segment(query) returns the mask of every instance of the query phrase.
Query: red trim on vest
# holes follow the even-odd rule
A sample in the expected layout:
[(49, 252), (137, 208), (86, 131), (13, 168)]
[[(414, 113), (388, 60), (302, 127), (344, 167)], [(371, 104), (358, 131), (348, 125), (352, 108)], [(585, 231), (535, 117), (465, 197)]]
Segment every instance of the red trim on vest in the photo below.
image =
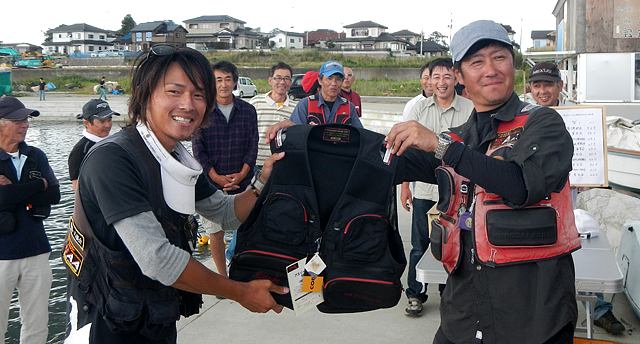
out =
[[(316, 125), (323, 124), (327, 124), (323, 109), (323, 107), (318, 107), (319, 100), (313, 100), (310, 98), (308, 98), (308, 107), (307, 124)], [(350, 124), (350, 103), (340, 104), (339, 106), (334, 119), (334, 123), (346, 124)]]
[[(482, 187), (476, 186), (475, 191), (476, 197), (473, 212), (473, 230), (475, 254), (479, 261), (491, 266), (506, 265), (543, 260), (563, 256), (572, 252), (581, 247), (580, 237), (576, 228), (571, 199), (569, 182), (567, 177), (567, 181), (559, 193), (553, 193), (545, 199), (533, 205), (520, 209), (514, 209), (504, 204), (504, 200), (496, 194), (487, 193)], [(531, 209), (547, 209), (554, 214), (555, 223), (541, 223), (540, 226), (548, 228), (555, 226), (556, 236), (555, 242), (542, 245), (534, 245), (530, 243), (542, 235), (549, 235), (549, 231), (527, 231), (528, 228), (520, 228), (520, 231), (508, 232), (512, 229), (508, 224), (492, 223), (492, 226), (501, 227), (499, 235), (508, 237), (513, 234), (514, 243), (522, 243), (518, 245), (492, 244), (487, 226), (489, 211), (511, 211), (518, 212), (517, 216), (526, 216)], [(524, 130), (524, 126), (529, 115), (525, 114), (516, 116), (511, 122), (501, 122), (497, 129), (496, 138), (490, 145), (485, 155), (491, 156), (496, 153), (502, 156), (517, 142)], [(453, 223), (443, 220), (441, 215), (440, 221), (449, 231), (456, 232), (456, 225), (459, 221), (459, 214), (455, 214)], [(442, 261), (448, 271), (454, 270), (458, 262), (453, 261)], [(532, 224), (538, 219), (533, 217), (521, 219), (523, 223)], [(459, 257), (459, 251), (445, 255), (449, 257)], [(455, 141), (463, 142), (456, 134), (450, 134)], [(501, 216), (496, 216), (493, 221), (501, 222)], [(461, 197), (458, 189), (454, 198)], [(528, 244), (523, 245), (524, 241), (518, 240), (529, 240)], [(464, 181), (468, 179), (461, 177)]]

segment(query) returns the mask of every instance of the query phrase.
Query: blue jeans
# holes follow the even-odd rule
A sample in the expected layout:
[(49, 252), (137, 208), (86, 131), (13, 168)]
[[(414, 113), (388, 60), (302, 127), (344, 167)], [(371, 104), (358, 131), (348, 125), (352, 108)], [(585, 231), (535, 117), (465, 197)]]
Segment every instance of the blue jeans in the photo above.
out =
[(411, 240), (412, 248), (410, 252), (409, 265), (406, 294), (407, 298), (417, 298), (424, 303), (427, 299), (426, 289), (427, 285), (421, 282), (416, 281), (416, 265), (424, 254), (430, 243), (428, 227), (428, 218), (427, 213), (433, 206), (437, 202), (429, 200), (417, 198), (413, 197), (413, 212), (412, 217)]
[(39, 90), (39, 100), (45, 100), (45, 91), (43, 90)]
[[(594, 306), (594, 308), (593, 319), (596, 320), (603, 316), (607, 311), (612, 311), (613, 306), (612, 303), (604, 300), (604, 294), (602, 293), (595, 293), (597, 300)], [(579, 292), (579, 294), (584, 295), (591, 295), (592, 293)], [(584, 307), (587, 307), (586, 306), (585, 302), (582, 302)]]
[(230, 261), (233, 257), (235, 253), (236, 239), (237, 235), (237, 231), (233, 231), (233, 235), (231, 240), (229, 243), (225, 253), (225, 258)]
[(100, 94), (99, 100), (100, 98), (101, 100), (103, 96), (105, 100), (107, 100), (106, 91), (104, 87), (98, 87)]

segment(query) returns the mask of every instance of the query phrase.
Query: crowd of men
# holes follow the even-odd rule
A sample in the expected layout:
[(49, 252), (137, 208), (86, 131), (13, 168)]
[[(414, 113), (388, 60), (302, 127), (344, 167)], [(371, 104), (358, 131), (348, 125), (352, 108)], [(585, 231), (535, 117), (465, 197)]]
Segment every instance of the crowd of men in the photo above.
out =
[[(175, 321), (182, 315), (192, 315), (200, 306), (202, 293), (235, 300), (252, 312), (282, 311), (269, 292), (284, 294), (289, 291), (264, 279), (243, 283), (226, 279), (228, 260), (233, 254), (233, 239), (225, 253), (224, 231), (234, 231), (248, 215), (282, 153), (271, 155), (268, 143), (279, 129), (294, 125), (341, 123), (361, 127), (362, 103), (354, 87), (354, 71), (336, 61), (326, 61), (307, 84), (317, 84), (317, 92), (296, 103), (287, 97), (294, 70), (283, 61), (270, 67), (268, 82), (272, 89), (245, 102), (231, 93), (238, 80), (238, 69), (224, 60), (213, 65), (197, 51), (158, 45), (136, 61), (132, 82), (133, 94), (129, 103), (130, 126), (110, 136), (113, 112), (102, 98), (89, 101), (78, 116), (87, 128), (69, 156), (69, 172), (76, 194), (75, 210), (63, 254), (68, 270), (70, 337), (87, 338), (94, 343), (176, 343)], [(424, 174), (436, 184), (436, 167), (446, 165), (480, 195), (494, 194), (502, 200), (501, 207), (530, 227), (542, 227), (531, 214), (536, 205), (549, 198), (553, 206), (571, 203), (568, 182), (573, 144), (557, 111), (521, 102), (513, 90), (515, 75), (513, 47), (504, 28), (494, 22), (481, 20), (460, 28), (451, 41), (452, 58), (437, 58), (419, 69), (422, 92), (406, 104), (401, 121), (387, 135), (387, 148), (424, 169)], [(557, 222), (562, 247), (541, 243), (508, 242), (514, 246), (528, 245), (544, 259), (531, 259), (507, 250), (487, 259), (481, 250), (489, 245), (471, 231), (499, 231), (503, 224), (499, 218), (482, 228), (462, 219), (473, 215), (471, 202), (454, 213), (458, 224), (446, 229), (458, 234), (459, 243), (446, 286), (441, 284), (441, 323), (433, 343), (571, 343), (577, 320), (572, 252), (577, 248), (570, 221)], [(40, 115), (13, 97), (0, 98), (0, 275), (7, 276), (0, 289), (0, 340), (6, 331), (9, 303), (15, 288), (19, 291), (22, 323), (21, 342), (45, 343), (47, 335), (47, 297), (52, 278), (47, 256), (51, 250), (42, 223), (60, 197), (58, 182), (42, 151), (24, 143), (29, 117)], [(428, 286), (416, 280), (416, 265), (430, 244), (428, 212), (446, 214), (435, 204), (444, 198), (435, 184), (403, 182), (400, 203), (408, 211), (413, 210), (405, 315), (421, 316)], [(563, 85), (556, 65), (549, 63), (534, 66), (528, 81), (534, 101), (543, 106), (562, 106), (559, 95)], [(191, 258), (195, 212), (200, 214), (204, 228), (211, 234), (211, 252), (217, 274)], [(596, 311), (596, 324), (614, 334), (625, 330), (604, 301)], [(192, 137), (194, 157), (179, 143)], [(476, 204), (474, 212), (485, 216), (489, 210)], [(461, 84), (468, 99), (455, 92)], [(174, 236), (175, 228), (184, 229), (187, 234)], [(445, 267), (452, 262), (442, 258)]]

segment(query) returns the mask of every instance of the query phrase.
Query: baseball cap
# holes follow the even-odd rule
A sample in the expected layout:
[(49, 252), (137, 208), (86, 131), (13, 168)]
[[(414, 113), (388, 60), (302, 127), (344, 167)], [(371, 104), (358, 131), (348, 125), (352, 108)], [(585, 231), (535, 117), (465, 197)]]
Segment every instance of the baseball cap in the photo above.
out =
[(39, 111), (26, 108), (22, 102), (14, 97), (6, 96), (0, 98), (0, 119), (5, 118), (9, 120), (20, 120), (29, 117), (36, 117), (40, 115)]
[(344, 71), (343, 66), (340, 62), (334, 61), (329, 61), (324, 63), (320, 69), (319, 74), (321, 74), (327, 77), (337, 73), (341, 74), (344, 78)]
[(77, 119), (83, 119), (87, 120), (93, 116), (99, 120), (103, 120), (112, 116), (113, 115), (119, 116), (120, 114), (111, 110), (109, 105), (106, 101), (98, 99), (92, 99), (83, 106), (83, 113), (76, 116)]
[(304, 91), (308, 93), (310, 92), (314, 85), (318, 83), (318, 77), (319, 73), (314, 71), (308, 71), (303, 77), (301, 82), (301, 86), (302, 86)]
[(513, 45), (508, 36), (506, 29), (501, 25), (489, 20), (478, 20), (463, 27), (455, 33), (452, 39), (450, 48), (452, 57), (454, 63), (462, 60), (469, 49), (476, 43), (482, 40), (493, 40), (501, 42), (511, 46)]
[(538, 63), (532, 67), (527, 83), (539, 81), (547, 81), (556, 82), (561, 80), (560, 72), (558, 68), (554, 63), (546, 62)]

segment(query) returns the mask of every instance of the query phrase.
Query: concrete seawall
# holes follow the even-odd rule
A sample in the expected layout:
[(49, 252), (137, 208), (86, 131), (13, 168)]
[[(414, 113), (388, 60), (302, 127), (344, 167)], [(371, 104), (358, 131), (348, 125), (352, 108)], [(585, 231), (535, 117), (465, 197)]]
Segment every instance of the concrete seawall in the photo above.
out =
[[(24, 103), (26, 107), (40, 111), (41, 115), (33, 119), (35, 121), (80, 121), (75, 117), (82, 112), (83, 105), (91, 99), (97, 98), (97, 95), (85, 95), (50, 93), (46, 93), (46, 101), (39, 101), (37, 95), (18, 98)], [(387, 134), (393, 125), (401, 120), (402, 114), (403, 102), (388, 103), (383, 106), (379, 103), (366, 103), (366, 97), (363, 101), (363, 115), (361, 119), (364, 127), (370, 130), (383, 134)], [(121, 116), (114, 116), (114, 121), (123, 123), (128, 119), (127, 112), (129, 95), (109, 95), (108, 102), (112, 110), (121, 114)], [(248, 97), (243, 100), (249, 100)]]
[[(84, 66), (76, 66), (72, 68), (52, 68), (48, 69), (44, 68), (34, 69), (12, 69), (12, 79), (14, 82), (28, 79), (37, 79), (41, 77), (46, 80), (55, 77), (76, 75), (90, 79), (98, 79), (104, 76), (108, 79), (114, 79), (128, 77), (130, 73), (131, 67), (123, 63), (123, 67), (106, 67)], [(418, 79), (418, 69), (410, 68), (365, 68), (361, 69), (355, 69), (354, 73), (357, 79), (369, 80), (374, 78), (379, 79), (387, 78), (393, 80)], [(239, 68), (239, 74), (253, 79), (267, 79), (269, 75), (269, 67), (257, 67), (255, 68)], [(303, 74), (310, 70), (309, 68), (294, 68), (294, 74)]]

